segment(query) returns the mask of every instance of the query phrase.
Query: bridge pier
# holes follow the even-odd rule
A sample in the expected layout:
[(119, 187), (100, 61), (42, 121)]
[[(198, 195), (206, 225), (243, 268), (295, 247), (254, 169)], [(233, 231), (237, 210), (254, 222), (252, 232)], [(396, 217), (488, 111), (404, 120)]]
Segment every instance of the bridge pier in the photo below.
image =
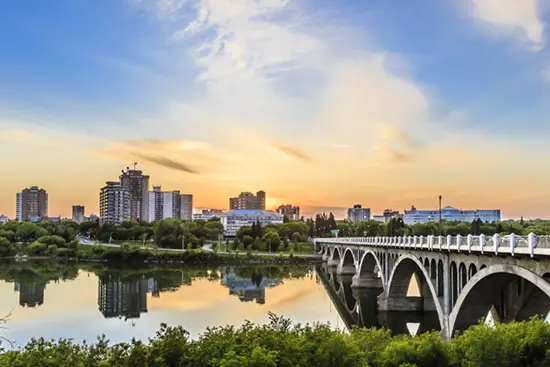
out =
[(358, 273), (353, 276), (351, 288), (370, 288), (383, 289), (382, 278), (376, 277), (372, 274), (362, 274)]
[(356, 273), (356, 269), (354, 265), (353, 264), (349, 265), (345, 265), (341, 263), (339, 263), (336, 271), (337, 275), (355, 275)]
[(327, 265), (330, 267), (335, 267), (339, 266), (340, 262), (340, 259), (329, 259), (331, 258), (327, 259)]
[(421, 297), (411, 297), (395, 296), (389, 297), (384, 295), (380, 295), (378, 299), (378, 307), (379, 311), (389, 311), (412, 312), (423, 312), (424, 299)]

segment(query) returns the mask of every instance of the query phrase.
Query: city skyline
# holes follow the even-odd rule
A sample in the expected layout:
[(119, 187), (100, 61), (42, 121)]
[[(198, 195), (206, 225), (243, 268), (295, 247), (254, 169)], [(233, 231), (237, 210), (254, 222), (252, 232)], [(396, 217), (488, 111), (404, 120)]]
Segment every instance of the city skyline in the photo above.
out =
[(541, 1), (487, 0), (448, 1), (424, 0), (414, 4), (392, 1), (381, 2), (245, 1), (151, 1), (127, 0), (106, 3), (36, 4), (32, 13), (20, 2), (5, 4), (0, 16), (0, 124), (0, 160), (3, 172), (0, 187), (0, 214), (15, 217), (15, 192), (35, 184), (49, 192), (49, 216), (70, 217), (72, 205), (84, 205), (88, 213), (98, 213), (98, 191), (122, 169), (136, 160), (155, 184), (162, 184), (163, 189), (193, 193), (197, 207), (227, 208), (227, 199), (242, 191), (266, 190), (268, 210), (284, 204), (299, 205), (304, 216), (323, 211), (343, 212), (359, 201), (379, 215), (386, 208), (437, 208), (437, 196), (443, 194), (445, 204), (460, 208), (501, 208), (504, 218), (549, 218), (550, 175), (538, 161), (549, 153), (550, 124), (550, 48), (547, 41), (550, 7)]

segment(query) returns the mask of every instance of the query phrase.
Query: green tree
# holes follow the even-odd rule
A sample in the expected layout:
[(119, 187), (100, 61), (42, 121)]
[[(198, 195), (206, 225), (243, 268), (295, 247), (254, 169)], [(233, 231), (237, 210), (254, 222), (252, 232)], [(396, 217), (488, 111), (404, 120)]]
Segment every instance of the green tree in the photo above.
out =
[(263, 249), (273, 251), (275, 252), (279, 250), (279, 246), (281, 245), (281, 240), (278, 233), (275, 231), (270, 230), (272, 231), (267, 231), (262, 238), (261, 241)]
[(10, 240), (4, 237), (0, 237), (0, 256), (8, 256), (12, 254), (13, 250), (13, 246), (10, 241)]

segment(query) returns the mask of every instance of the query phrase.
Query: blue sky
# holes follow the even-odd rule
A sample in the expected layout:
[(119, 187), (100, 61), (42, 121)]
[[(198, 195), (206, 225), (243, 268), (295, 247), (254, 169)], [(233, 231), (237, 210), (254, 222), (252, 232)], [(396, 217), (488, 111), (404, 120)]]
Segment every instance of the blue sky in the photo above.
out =
[[(539, 172), (550, 132), (550, 48), (547, 43), (550, 2), (543, 0), (468, 0), (374, 1), (194, 0), (44, 1), (8, 1), (0, 14), (0, 148), (9, 178), (1, 187), (0, 212), (12, 213), (13, 192), (32, 184), (48, 186), (61, 197), (55, 207), (60, 214), (68, 213), (71, 201), (81, 201), (94, 208), (99, 185), (116, 175), (118, 168), (136, 159), (166, 187), (196, 192), (201, 206), (226, 206), (227, 195), (261, 187), (272, 194), (272, 205), (289, 201), (308, 206), (348, 206), (358, 201), (379, 211), (387, 207), (430, 206), (438, 191), (447, 192), (454, 206), (500, 207), (511, 216), (545, 216), (537, 204), (548, 200), (547, 175)], [(39, 175), (53, 170), (66, 177), (67, 187), (59, 187), (57, 180)], [(501, 197), (490, 199), (483, 193), (496, 187)], [(82, 171), (91, 177), (85, 185), (76, 181)], [(341, 181), (354, 181), (342, 192)], [(20, 173), (21, 164), (29, 166), (29, 172)], [(524, 194), (516, 192), (518, 187), (528, 187)], [(505, 174), (513, 166), (516, 174)]]

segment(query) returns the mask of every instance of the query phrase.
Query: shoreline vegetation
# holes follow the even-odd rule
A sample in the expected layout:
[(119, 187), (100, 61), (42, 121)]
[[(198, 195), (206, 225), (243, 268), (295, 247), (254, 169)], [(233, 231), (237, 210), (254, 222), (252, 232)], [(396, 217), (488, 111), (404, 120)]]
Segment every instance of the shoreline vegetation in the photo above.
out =
[(50, 341), (41, 338), (30, 340), (23, 348), (8, 351), (0, 349), (0, 366), (13, 367), (114, 367), (183, 366), (196, 367), (211, 366), (222, 367), (282, 366), (357, 367), (362, 366), (407, 367), (482, 366), (486, 367), (519, 366), (541, 367), (550, 365), (550, 325), (540, 318), (533, 318), (528, 321), (497, 324), (493, 327), (481, 323), (448, 341), (443, 341), (436, 332), (424, 333), (418, 336), (402, 335), (392, 336), (389, 330), (355, 328), (350, 331), (332, 330), (329, 325), (320, 324), (306, 325), (293, 324), (290, 320), (270, 314), (270, 324), (258, 325), (247, 322), (241, 327), (228, 326), (208, 328), (194, 341), (181, 326), (173, 327), (162, 324), (156, 335), (145, 342), (134, 339), (126, 343), (111, 344), (103, 335), (94, 343), (76, 343), (69, 339)]

